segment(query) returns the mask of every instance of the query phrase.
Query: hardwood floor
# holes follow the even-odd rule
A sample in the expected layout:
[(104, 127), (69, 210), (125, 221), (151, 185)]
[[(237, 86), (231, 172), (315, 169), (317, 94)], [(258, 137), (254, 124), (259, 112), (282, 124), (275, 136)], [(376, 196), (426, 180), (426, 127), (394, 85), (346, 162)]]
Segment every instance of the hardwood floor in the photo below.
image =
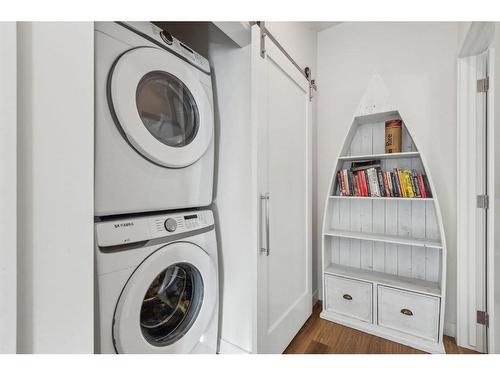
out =
[[(314, 306), (313, 313), (286, 349), (284, 354), (425, 354), (425, 352), (394, 342), (328, 321), (324, 320), (319, 317), (321, 310), (321, 305), (319, 303)], [(444, 336), (444, 343), (445, 349), (448, 354), (480, 354), (471, 350), (463, 348), (457, 346), (454, 338)]]

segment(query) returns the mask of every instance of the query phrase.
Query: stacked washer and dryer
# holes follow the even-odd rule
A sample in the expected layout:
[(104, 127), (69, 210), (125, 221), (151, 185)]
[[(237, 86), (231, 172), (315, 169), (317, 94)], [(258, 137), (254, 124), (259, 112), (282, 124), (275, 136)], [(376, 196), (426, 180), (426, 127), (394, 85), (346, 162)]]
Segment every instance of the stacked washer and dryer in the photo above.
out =
[(120, 23), (104, 22), (95, 24), (95, 183), (96, 325), (96, 353), (216, 353), (218, 326), (218, 270), (217, 249), (213, 213), (207, 208), (212, 202), (214, 159), (213, 103), (210, 68), (207, 60), (171, 35), (150, 23)]

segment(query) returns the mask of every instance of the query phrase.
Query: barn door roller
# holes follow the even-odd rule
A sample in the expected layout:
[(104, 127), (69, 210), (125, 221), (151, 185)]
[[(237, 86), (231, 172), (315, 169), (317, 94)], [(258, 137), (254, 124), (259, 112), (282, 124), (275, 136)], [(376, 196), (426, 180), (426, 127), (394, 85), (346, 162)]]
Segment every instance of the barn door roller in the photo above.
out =
[(255, 24), (260, 27), (260, 54), (262, 58), (265, 58), (266, 52), (266, 44), (265, 46), (266, 37), (268, 37), (278, 48), (287, 58), (299, 71), (307, 80), (309, 83), (309, 97), (311, 101), (314, 91), (317, 91), (317, 87), (316, 80), (312, 78), (311, 74), (311, 70), (309, 67), (301, 68), (299, 64), (292, 58), (284, 48), (272, 34), (266, 29), (264, 21), (258, 21), (256, 22), (251, 22), (251, 25)]

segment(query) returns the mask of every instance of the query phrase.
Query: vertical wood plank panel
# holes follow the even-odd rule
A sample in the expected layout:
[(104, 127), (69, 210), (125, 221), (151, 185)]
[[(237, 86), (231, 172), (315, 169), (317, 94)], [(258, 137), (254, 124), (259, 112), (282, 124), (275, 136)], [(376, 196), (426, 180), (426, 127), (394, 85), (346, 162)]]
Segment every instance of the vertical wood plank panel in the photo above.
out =
[[(402, 237), (410, 237), (411, 233), (411, 201), (398, 201), (398, 235)], [(398, 275), (409, 277), (411, 277), (412, 272), (411, 267), (412, 263), (411, 254), (411, 247), (404, 245), (398, 245)]]
[(426, 238), (432, 240), (439, 240), (439, 229), (437, 223), (434, 204), (432, 201), (427, 201), (425, 210), (426, 210), (426, 218), (425, 222), (426, 226)]
[(349, 266), (350, 264), (350, 239), (344, 238), (340, 238), (339, 241), (339, 264)]
[(372, 144), (372, 124), (367, 124), (359, 127), (359, 129), (361, 137), (361, 153), (364, 154), (371, 154), (373, 153)]
[[(438, 281), (440, 276), (440, 264), (441, 250), (433, 248), (426, 248), (426, 280), (433, 281)], [(434, 202), (430, 202), (426, 202), (426, 238), (432, 240), (438, 240), (440, 236), (436, 218)]]
[(340, 228), (340, 200), (336, 199), (330, 199), (329, 202), (328, 206), (330, 218), (329, 224), (329, 228), (326, 229), (336, 229)]
[[(366, 203), (359, 200), (351, 200), (350, 223), (350, 230), (353, 231), (358, 232), (362, 230), (361, 225), (361, 204)], [(351, 239), (350, 244), (350, 266), (358, 268), (361, 266), (361, 241), (356, 239)]]
[[(392, 235), (397, 235), (398, 231), (397, 218), (398, 218), (397, 201), (386, 201), (386, 218), (385, 233)], [(392, 274), (397, 274), (398, 265), (397, 260), (397, 245), (393, 244), (385, 244), (385, 272)]]
[(441, 273), (441, 250), (434, 248), (426, 248), (426, 273), (425, 278), (426, 280), (435, 282), (439, 281)]
[(372, 148), (373, 154), (380, 154), (385, 152), (385, 136), (384, 123), (375, 123), (374, 125), (373, 123), (372, 138)]
[[(364, 201), (361, 207), (361, 232), (373, 233), (373, 217), (372, 200), (367, 200), (369, 201)], [(373, 269), (373, 241), (361, 241), (361, 268), (368, 269)]]
[[(331, 248), (331, 262), (334, 263), (339, 264), (340, 260), (340, 249), (339, 238), (337, 237), (329, 237), (328, 239), (329, 245)], [(325, 248), (326, 250), (326, 245)]]
[(351, 146), (350, 144), (349, 151), (349, 155), (360, 155), (362, 151), (361, 144), (361, 134), (359, 130), (360, 128), (358, 125), (357, 128), (352, 139)]
[(339, 229), (349, 230), (350, 228), (350, 201), (341, 199), (337, 201), (339, 201)]
[[(412, 201), (412, 237), (424, 239), (425, 237), (425, 201)], [(412, 247), (412, 277), (420, 279), (426, 279), (426, 249), (421, 247)]]
[(405, 126), (403, 124), (402, 135), (402, 151), (406, 152), (413, 151), (413, 143), (411, 137), (408, 132)]
[[(386, 201), (380, 200), (374, 200), (373, 203), (373, 233), (385, 233), (385, 215)], [(385, 268), (385, 243), (381, 242), (373, 242), (373, 271), (384, 272)]]

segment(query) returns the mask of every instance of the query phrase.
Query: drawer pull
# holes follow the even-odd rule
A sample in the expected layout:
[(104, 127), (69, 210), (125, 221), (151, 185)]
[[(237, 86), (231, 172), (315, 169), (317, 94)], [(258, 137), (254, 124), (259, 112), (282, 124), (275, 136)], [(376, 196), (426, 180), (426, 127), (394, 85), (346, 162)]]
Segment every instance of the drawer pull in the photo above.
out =
[(343, 297), (345, 300), (350, 300), (348, 301), (352, 300), (352, 296), (348, 294), (344, 294)]
[(400, 312), (405, 315), (409, 316), (413, 316), (413, 312), (411, 310), (404, 308), (403, 310), (402, 308)]

